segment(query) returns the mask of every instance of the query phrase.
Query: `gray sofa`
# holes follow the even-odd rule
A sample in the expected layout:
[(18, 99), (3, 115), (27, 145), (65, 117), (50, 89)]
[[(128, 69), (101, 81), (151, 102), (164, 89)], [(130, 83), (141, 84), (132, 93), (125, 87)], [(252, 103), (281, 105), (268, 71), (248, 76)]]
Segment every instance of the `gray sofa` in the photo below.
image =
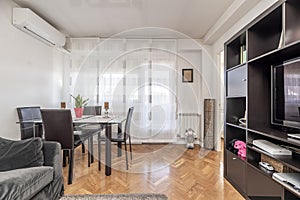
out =
[(53, 142), (43, 142), (40, 138), (36, 138), (18, 141), (8, 140), (0, 137), (0, 200), (15, 200), (42, 199), (53, 200), (60, 199), (64, 192), (61, 157), (61, 148), (59, 143)]

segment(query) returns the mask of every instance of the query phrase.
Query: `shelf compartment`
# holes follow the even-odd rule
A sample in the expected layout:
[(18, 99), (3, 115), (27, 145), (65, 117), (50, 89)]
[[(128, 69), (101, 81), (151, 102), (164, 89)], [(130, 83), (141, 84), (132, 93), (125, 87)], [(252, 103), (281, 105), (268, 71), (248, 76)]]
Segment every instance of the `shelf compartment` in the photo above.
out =
[[(287, 134), (289, 133), (283, 131), (271, 128), (265, 127), (260, 127), (258, 126), (254, 128), (256, 129), (248, 129), (248, 137), (250, 137), (252, 135), (251, 132), (257, 134), (262, 136), (258, 136), (257, 137), (256, 139), (262, 138), (260, 137), (263, 136), (266, 138), (274, 139), (280, 141), (285, 142), (283, 143), (290, 144), (296, 146), (300, 146), (300, 140), (293, 139), (288, 137)], [(250, 138), (250, 143), (252, 143), (251, 140)]]
[(300, 170), (300, 159), (292, 155), (293, 156), (286, 156), (278, 155), (278, 156), (270, 154), (269, 153), (262, 150), (248, 143), (247, 148), (257, 152), (257, 153), (264, 154), (282, 163), (286, 166), (289, 167), (294, 170), (299, 172)]
[(246, 107), (246, 97), (235, 97), (231, 98), (227, 98), (226, 101), (226, 122), (229, 123), (237, 125), (239, 125), (239, 120), (240, 118), (244, 118)]
[(259, 166), (259, 164), (252, 161), (248, 161), (248, 165), (249, 165), (257, 170), (257, 171), (270, 178), (272, 178), (273, 173), (274, 173), (273, 171), (269, 171), (265, 169), (263, 169), (263, 168)]
[[(246, 47), (246, 32), (245, 32), (241, 34), (236, 38), (226, 45), (226, 51), (227, 56), (226, 63), (227, 69), (229, 69), (239, 65), (246, 62), (246, 56), (247, 52)], [(243, 53), (245, 54), (244, 59), (243, 57)], [(243, 49), (243, 50), (241, 49), (242, 47)]]
[(300, 17), (300, 7), (299, 0), (287, 0), (285, 4), (285, 44), (287, 45), (299, 40), (300, 40), (300, 25), (299, 21)]
[(229, 142), (234, 139), (240, 140), (246, 142), (246, 130), (238, 128), (234, 126), (228, 125), (226, 125), (226, 138), (225, 143), (227, 146)]
[[(225, 134), (226, 132), (225, 142), (226, 150), (232, 150), (229, 152), (233, 151), (231, 145), (230, 147), (230, 142), (235, 139), (238, 140), (240, 140), (246, 143), (246, 130), (244, 129), (239, 128), (235, 126), (230, 125), (226, 125), (226, 127)], [(238, 155), (235, 156), (244, 161), (247, 159), (238, 156)]]
[(248, 110), (247, 108), (248, 116), (248, 127), (254, 130), (256, 126), (264, 127), (269, 127), (271, 123), (270, 119), (271, 117), (271, 66), (267, 64), (262, 63), (248, 64)]
[(282, 6), (280, 6), (277, 8), (258, 22), (248, 29), (248, 56), (249, 60), (259, 56), (276, 49), (279, 47), (280, 39), (283, 31), (282, 18)]
[(278, 64), (283, 62), (284, 61), (290, 60), (300, 56), (299, 52), (300, 48), (300, 40), (298, 40), (294, 42), (290, 44), (289, 44), (284, 47), (280, 49), (277, 49), (262, 55), (248, 61), (248, 64), (264, 63), (266, 65)]

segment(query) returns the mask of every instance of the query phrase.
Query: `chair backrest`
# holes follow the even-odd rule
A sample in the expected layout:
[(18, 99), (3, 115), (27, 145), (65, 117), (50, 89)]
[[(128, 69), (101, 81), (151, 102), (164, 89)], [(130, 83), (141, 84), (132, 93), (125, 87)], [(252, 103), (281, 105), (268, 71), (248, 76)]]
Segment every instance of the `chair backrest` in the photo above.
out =
[[(31, 107), (18, 107), (17, 110), (18, 115), (19, 119), (20, 122), (25, 121), (36, 120), (40, 120), (41, 118), (40, 106), (33, 106)], [(40, 137), (42, 137), (43, 131), (41, 126), (34, 127), (34, 125), (33, 123), (20, 123), (21, 137), (21, 139), (25, 139), (33, 137), (34, 133), (34, 129), (35, 127), (35, 136)]]
[(124, 136), (124, 140), (126, 140), (128, 136), (129, 134), (130, 136), (130, 127), (133, 113), (134, 109), (134, 107), (130, 107), (127, 114), (127, 118), (125, 124)]
[(48, 141), (55, 141), (60, 143), (62, 147), (62, 149), (74, 149), (74, 140), (73, 125), (71, 111), (68, 109), (42, 109), (41, 112), (44, 127), (45, 133), (45, 140)]
[(103, 106), (88, 106), (84, 107), (83, 115), (101, 115), (102, 107)]

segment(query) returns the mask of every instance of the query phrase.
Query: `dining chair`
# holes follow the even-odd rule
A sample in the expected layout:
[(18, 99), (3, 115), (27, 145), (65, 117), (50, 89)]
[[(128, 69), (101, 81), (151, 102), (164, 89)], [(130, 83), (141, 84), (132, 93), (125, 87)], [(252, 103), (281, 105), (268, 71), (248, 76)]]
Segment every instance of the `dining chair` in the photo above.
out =
[(74, 132), (73, 126), (73, 122), (71, 112), (69, 109), (41, 109), (42, 120), (43, 122), (45, 134), (45, 141), (55, 141), (60, 143), (62, 147), (64, 154), (67, 153), (69, 154), (69, 163), (68, 180), (68, 184), (72, 184), (73, 177), (74, 157), (74, 149), (82, 144), (84, 140), (88, 139), (90, 137), (90, 133), (87, 132), (83, 133), (79, 131)]
[[(85, 108), (84, 106), (83, 115), (101, 115), (102, 107), (103, 106), (86, 106)], [(85, 153), (85, 145), (83, 142), (82, 147), (82, 153)], [(93, 156), (92, 158), (92, 163), (93, 161)]]
[[(98, 169), (100, 172), (101, 168), (101, 141), (105, 141), (105, 135), (101, 135), (101, 133), (104, 129), (103, 126), (99, 125), (95, 125), (87, 124), (83, 126), (81, 126), (81, 130), (84, 131), (94, 132), (94, 134), (97, 134), (98, 150)], [(84, 108), (83, 115), (101, 115), (102, 106), (87, 106), (85, 107)], [(88, 146), (92, 148), (88, 148), (89, 156), (88, 166), (89, 166), (91, 165), (89, 164), (94, 162), (93, 145), (93, 137), (92, 137), (88, 140), (89, 144)]]
[(124, 143), (126, 162), (126, 168), (128, 171), (128, 158), (127, 143), (127, 139), (129, 143), (130, 153), (131, 161), (132, 159), (132, 149), (131, 142), (130, 129), (132, 117), (134, 109), (134, 107), (130, 107), (128, 111), (126, 120), (125, 125), (124, 131), (120, 133), (114, 133), (113, 132), (111, 141), (114, 142), (119, 142)]
[(41, 120), (40, 106), (32, 106), (30, 107), (18, 107), (17, 110), (19, 120), (20, 124), (21, 138), (22, 140), (33, 137), (43, 137), (43, 129), (42, 124), (40, 125), (34, 125), (34, 123), (33, 122), (29, 122), (27, 121), (34, 120)]
[(83, 115), (101, 115), (102, 110), (102, 106), (88, 106), (84, 107)]

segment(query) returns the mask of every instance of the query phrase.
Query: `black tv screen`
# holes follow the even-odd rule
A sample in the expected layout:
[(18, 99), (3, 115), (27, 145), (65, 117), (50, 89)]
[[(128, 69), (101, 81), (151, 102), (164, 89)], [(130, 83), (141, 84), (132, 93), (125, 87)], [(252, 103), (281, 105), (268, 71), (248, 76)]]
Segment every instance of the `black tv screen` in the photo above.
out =
[(272, 113), (272, 120), (273, 124), (275, 124), (293, 128), (300, 128), (300, 58), (298, 58), (273, 67), (272, 74), (273, 74), (272, 79), (273, 91), (272, 106), (273, 106)]

